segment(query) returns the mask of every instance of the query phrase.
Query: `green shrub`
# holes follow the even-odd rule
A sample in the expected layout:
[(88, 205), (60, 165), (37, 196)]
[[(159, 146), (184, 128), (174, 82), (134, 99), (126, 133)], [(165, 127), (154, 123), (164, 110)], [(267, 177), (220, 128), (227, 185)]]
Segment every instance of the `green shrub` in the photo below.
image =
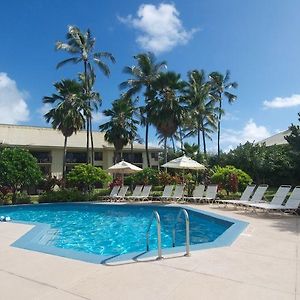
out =
[(31, 203), (31, 199), (29, 195), (25, 192), (20, 192), (22, 193), (17, 193), (16, 198), (16, 203), (19, 204), (29, 204)]
[(217, 166), (214, 168), (214, 172), (211, 177), (211, 181), (219, 185), (219, 187), (225, 189), (229, 195), (229, 192), (237, 192), (235, 188), (235, 183), (237, 183), (237, 186), (239, 191), (243, 191), (246, 187), (248, 185), (252, 183), (252, 179), (251, 178), (248, 174), (241, 170), (236, 168), (233, 166), (229, 166), (221, 167)]
[(39, 198), (39, 203), (43, 203), (62, 202), (75, 202), (88, 201), (89, 199), (88, 195), (78, 190), (74, 189), (62, 189), (64, 190), (55, 191), (51, 191), (43, 193)]
[(150, 168), (146, 168), (130, 176), (125, 177), (124, 180), (124, 184), (129, 185), (157, 185), (158, 183), (158, 170), (157, 170)]
[(3, 204), (5, 205), (9, 205), (13, 204), (13, 193), (6, 193), (8, 194), (4, 195), (3, 200)]
[(110, 193), (110, 189), (98, 189), (97, 192), (95, 192), (92, 196), (90, 200), (95, 201), (97, 201), (101, 200), (101, 197), (106, 196), (108, 196)]
[(0, 185), (4, 186), (9, 187), (13, 194), (11, 201), (15, 204), (16, 200), (17, 192), (24, 187), (38, 184), (42, 178), (42, 174), (36, 159), (26, 150), (21, 148), (20, 148), (4, 148), (0, 153)]
[(89, 191), (93, 190), (96, 184), (100, 184), (103, 186), (108, 184), (108, 182), (112, 180), (112, 178), (106, 171), (101, 169), (102, 168), (95, 167), (90, 164), (86, 165), (87, 164), (81, 164), (76, 166), (71, 170), (67, 176), (67, 180), (69, 185), (71, 185), (71, 187), (75, 187), (82, 191)]

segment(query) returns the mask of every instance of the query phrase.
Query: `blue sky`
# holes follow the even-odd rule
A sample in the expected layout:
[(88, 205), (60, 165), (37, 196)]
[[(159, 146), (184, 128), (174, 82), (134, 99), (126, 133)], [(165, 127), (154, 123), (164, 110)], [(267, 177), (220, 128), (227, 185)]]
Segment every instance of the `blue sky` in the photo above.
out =
[[(233, 80), (239, 83), (236, 103), (232, 105), (225, 105), (226, 114), (223, 122), (222, 146), (225, 150), (247, 140), (259, 140), (280, 130), (284, 130), (293, 122), (297, 122), (297, 114), (300, 110), (300, 19), (298, 15), (300, 8), (300, 2), (296, 0), (283, 1), (279, 0), (255, 0), (249, 1), (235, 0), (219, 1), (198, 0), (163, 2), (159, 1), (110, 1), (48, 0), (40, 1), (36, 0), (24, 1), (11, 0), (1, 3), (0, 18), (1, 31), (0, 64), (0, 123), (8, 123), (38, 125), (46, 125), (42, 117), (43, 107), (41, 98), (54, 92), (52, 84), (64, 78), (75, 78), (82, 66), (69, 65), (57, 71), (55, 67), (58, 61), (68, 57), (67, 53), (55, 52), (54, 45), (57, 40), (64, 40), (68, 25), (76, 25), (84, 30), (90, 28), (96, 39), (96, 49), (112, 52), (118, 62), (111, 66), (111, 75), (109, 79), (98, 73), (96, 89), (101, 93), (103, 100), (102, 110), (109, 107), (111, 102), (119, 96), (118, 84), (127, 77), (122, 72), (123, 67), (134, 63), (132, 56), (141, 51), (150, 50), (155, 51), (159, 60), (167, 60), (169, 69), (181, 73), (184, 80), (189, 69), (204, 69), (208, 73), (212, 71), (224, 72), (229, 68)], [(151, 143), (156, 144), (154, 129), (151, 133)], [(215, 149), (216, 143), (210, 143), (210, 149)], [(99, 113), (97, 120), (104, 120)]]

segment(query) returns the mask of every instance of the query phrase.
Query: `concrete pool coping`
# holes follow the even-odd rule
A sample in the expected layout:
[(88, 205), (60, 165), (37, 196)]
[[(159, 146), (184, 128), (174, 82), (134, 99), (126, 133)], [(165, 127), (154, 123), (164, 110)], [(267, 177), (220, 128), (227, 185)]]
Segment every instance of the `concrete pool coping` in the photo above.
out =
[[(162, 300), (203, 299), (208, 300), (229, 299), (233, 300), (248, 299), (296, 300), (300, 299), (300, 217), (284, 215), (284, 217), (246, 214), (240, 210), (225, 209), (214, 206), (202, 205), (200, 209), (249, 222), (248, 226), (230, 247), (222, 247), (193, 252), (191, 257), (178, 257), (156, 261), (111, 265), (107, 266), (85, 262), (9, 246), (32, 228), (32, 225), (0, 222), (0, 283), (1, 295), (2, 299), (19, 300), (85, 300), (90, 299), (129, 300), (153, 300)], [(190, 207), (199, 208), (198, 204)]]
[[(16, 223), (33, 225), (33, 228), (14, 242), (11, 246), (44, 253), (83, 261), (98, 264), (110, 264), (123, 262), (141, 261), (149, 259), (154, 259), (157, 255), (157, 250), (151, 250), (147, 252), (132, 252), (113, 256), (111, 255), (101, 255), (60, 248), (40, 242), (51, 228), (50, 225), (42, 223), (20, 222), (14, 222)], [(196, 212), (210, 218), (210, 217), (218, 222), (218, 220), (232, 223), (232, 225), (223, 233), (217, 238), (214, 241), (200, 244), (195, 244), (190, 246), (191, 251), (195, 251), (214, 248), (229, 246), (232, 244), (239, 235), (248, 225), (248, 223), (237, 219), (224, 216), (211, 212), (204, 211), (197, 208), (193, 208), (186, 205), (174, 204), (161, 205), (157, 204), (137, 203), (128, 204), (124, 203), (89, 203), (84, 202), (80, 203), (60, 203), (57, 205), (69, 205), (73, 206), (84, 205), (128, 205), (153, 207), (153, 211), (157, 207), (179, 207)], [(170, 248), (163, 248), (162, 251), (163, 256), (167, 256), (185, 252), (185, 246), (177, 246)], [(52, 205), (50, 204), (41, 204), (44, 205)]]

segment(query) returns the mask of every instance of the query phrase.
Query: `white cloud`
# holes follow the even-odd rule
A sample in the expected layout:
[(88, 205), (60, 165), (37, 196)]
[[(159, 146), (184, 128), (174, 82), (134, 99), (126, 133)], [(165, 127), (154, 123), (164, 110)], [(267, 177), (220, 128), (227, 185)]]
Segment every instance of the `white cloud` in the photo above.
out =
[(224, 121), (235, 121), (239, 120), (239, 116), (238, 118), (235, 114), (227, 112), (222, 117), (223, 122)]
[(92, 117), (93, 122), (95, 123), (99, 123), (101, 124), (106, 122), (109, 121), (109, 117), (105, 116), (102, 112), (93, 112)]
[(18, 124), (18, 122), (27, 121), (29, 118), (29, 110), (27, 104), (25, 100), (26, 98), (26, 94), (18, 89), (15, 81), (9, 77), (6, 73), (1, 72), (0, 75), (0, 123)]
[(286, 108), (291, 107), (300, 106), (300, 96), (299, 94), (295, 94), (290, 97), (277, 97), (272, 100), (268, 101), (267, 100), (263, 102), (263, 104), (265, 108)]
[(46, 104), (42, 104), (44, 105), (38, 109), (37, 110), (37, 111), (44, 120), (44, 115), (52, 108), (51, 104), (47, 103)]
[(180, 15), (174, 4), (161, 3), (157, 6), (150, 4), (142, 4), (137, 11), (137, 17), (133, 17), (129, 14), (126, 18), (118, 17), (121, 22), (129, 25), (138, 30), (139, 32), (136, 40), (140, 47), (149, 51), (151, 51), (157, 54), (172, 50), (175, 46), (187, 44), (194, 34), (199, 30), (195, 28), (187, 31), (183, 26), (179, 16)]
[(261, 125), (257, 125), (253, 120), (254, 119), (250, 119), (241, 130), (225, 129), (224, 129), (222, 134), (221, 135), (221, 142), (223, 146), (224, 144), (226, 149), (231, 149), (235, 146), (241, 143), (242, 144), (248, 141), (252, 142), (256, 141), (257, 142), (270, 136), (271, 135), (267, 128)]

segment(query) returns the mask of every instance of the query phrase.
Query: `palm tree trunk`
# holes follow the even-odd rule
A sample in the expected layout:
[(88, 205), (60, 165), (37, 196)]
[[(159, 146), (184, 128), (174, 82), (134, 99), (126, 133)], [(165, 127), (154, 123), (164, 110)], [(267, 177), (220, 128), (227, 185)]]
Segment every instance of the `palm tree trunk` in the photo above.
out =
[(175, 154), (176, 150), (175, 143), (174, 141), (174, 137), (173, 136), (171, 137), (172, 143), (173, 151)]
[(218, 127), (217, 129), (218, 133), (217, 140), (218, 146), (217, 144), (218, 149), (217, 147), (218, 155), (218, 160), (220, 157), (220, 143), (221, 127), (221, 121), (222, 111), (221, 113), (222, 107), (222, 100), (220, 97), (219, 104), (219, 110), (218, 123)]
[(198, 149), (198, 153), (199, 155), (201, 151), (200, 146), (200, 122), (198, 122), (197, 129), (197, 139)]
[(149, 130), (149, 125), (148, 121), (146, 121), (146, 125), (145, 140), (145, 146), (147, 161), (147, 166), (150, 167), (150, 162), (149, 153), (148, 146)]
[(86, 143), (86, 152), (87, 150), (86, 157), (87, 155), (86, 159), (86, 163), (89, 164), (89, 131), (90, 133), (89, 128), (89, 118), (87, 115), (86, 119), (87, 117), (86, 124), (86, 128), (87, 126), (86, 131), (87, 140)]
[(183, 140), (182, 129), (183, 128), (179, 127), (179, 135), (180, 139), (181, 151), (183, 155)]
[(93, 138), (92, 123), (92, 119), (91, 117), (89, 121), (90, 123), (90, 129), (91, 145), (91, 161), (93, 167), (94, 165), (94, 143)]
[(164, 141), (164, 162), (167, 163), (167, 139), (165, 136)]
[(131, 140), (130, 142), (131, 152), (131, 156), (130, 154), (131, 158), (130, 156), (130, 161), (132, 164), (134, 159), (133, 148), (133, 140)]
[(205, 132), (204, 127), (203, 120), (201, 120), (202, 133), (203, 147), (205, 160), (207, 157), (206, 143)]
[[(86, 145), (87, 159), (86, 163), (88, 164), (90, 159), (89, 158), (89, 134), (90, 130), (89, 128), (90, 122), (90, 118), (87, 114), (86, 119), (86, 125), (87, 123), (86, 130), (86, 134), (87, 138)], [(87, 71), (87, 63), (88, 62), (84, 61), (84, 71), (85, 89), (85, 93), (88, 94), (88, 88)]]
[(63, 159), (63, 173), (62, 177), (63, 179), (62, 183), (64, 189), (65, 188), (66, 182), (66, 164), (67, 148), (67, 141), (68, 137), (66, 135), (64, 139), (64, 144)]

